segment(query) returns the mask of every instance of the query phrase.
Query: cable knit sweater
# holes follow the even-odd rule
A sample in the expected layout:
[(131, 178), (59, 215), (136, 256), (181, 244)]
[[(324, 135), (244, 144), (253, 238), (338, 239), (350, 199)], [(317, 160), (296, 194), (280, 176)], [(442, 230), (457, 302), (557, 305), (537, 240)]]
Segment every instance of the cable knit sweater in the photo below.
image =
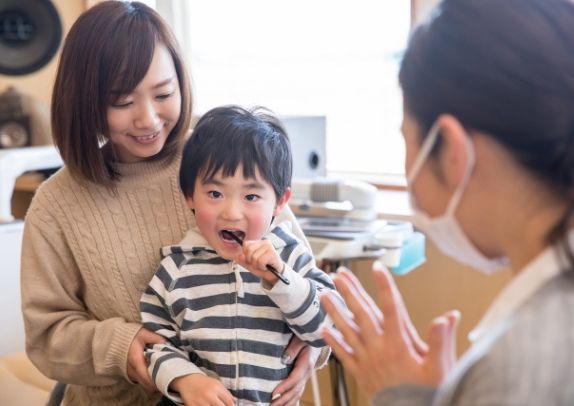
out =
[[(22, 304), (25, 323), (27, 353), (35, 365), (48, 377), (69, 384), (64, 401), (70, 405), (155, 405), (159, 396), (146, 394), (142, 388), (129, 382), (126, 371), (128, 350), (135, 335), (140, 328), (139, 300), (160, 261), (160, 248), (180, 241), (195, 222), (179, 189), (178, 178), (180, 155), (175, 160), (115, 165), (122, 177), (115, 194), (100, 186), (75, 179), (66, 168), (61, 169), (39, 188), (27, 213), (23, 239), (21, 274)], [(285, 209), (283, 217), (293, 221), (293, 214)], [(301, 236), (300, 229), (295, 225), (296, 233)]]

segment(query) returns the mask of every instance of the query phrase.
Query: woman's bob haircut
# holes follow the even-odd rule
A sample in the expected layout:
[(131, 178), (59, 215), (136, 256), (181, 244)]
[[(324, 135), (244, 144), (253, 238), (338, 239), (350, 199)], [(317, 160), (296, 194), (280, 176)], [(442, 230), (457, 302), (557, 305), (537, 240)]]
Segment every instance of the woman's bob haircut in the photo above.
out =
[(143, 79), (150, 65), (157, 44), (163, 44), (172, 56), (181, 92), (181, 114), (162, 151), (150, 159), (176, 158), (175, 151), (188, 130), (191, 117), (192, 99), (188, 75), (175, 37), (163, 19), (151, 8), (138, 2), (105, 1), (84, 12), (72, 26), (67, 36), (62, 53), (52, 96), (51, 111), (52, 130), (54, 141), (68, 169), (75, 176), (113, 189), (120, 176), (113, 168), (114, 154), (102, 146), (108, 142), (107, 108), (121, 96), (131, 93)]

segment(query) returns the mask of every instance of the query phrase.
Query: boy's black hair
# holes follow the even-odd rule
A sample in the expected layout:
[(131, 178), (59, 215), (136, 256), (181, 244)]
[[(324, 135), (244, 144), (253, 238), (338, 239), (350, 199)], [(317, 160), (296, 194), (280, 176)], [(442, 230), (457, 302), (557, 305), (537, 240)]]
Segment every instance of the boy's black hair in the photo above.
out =
[(261, 177), (272, 185), (278, 201), (291, 184), (292, 170), (292, 156), (288, 136), (281, 122), (267, 109), (258, 107), (249, 110), (233, 105), (215, 108), (205, 113), (197, 123), (191, 136), (184, 147), (180, 171), (180, 187), (186, 197), (192, 197), (198, 176), (203, 180), (212, 178), (220, 169), (224, 177), (233, 176), (238, 167), (242, 165), (244, 178), (254, 178), (257, 168)]

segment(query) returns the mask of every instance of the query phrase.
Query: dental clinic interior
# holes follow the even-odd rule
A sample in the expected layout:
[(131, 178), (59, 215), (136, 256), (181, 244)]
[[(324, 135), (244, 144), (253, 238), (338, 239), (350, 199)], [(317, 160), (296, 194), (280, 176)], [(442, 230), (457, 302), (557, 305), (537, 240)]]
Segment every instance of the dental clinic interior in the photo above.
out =
[[(292, 194), (289, 204), (309, 242), (318, 266), (329, 274), (341, 266), (349, 267), (372, 295), (376, 295), (370, 277), (373, 261), (380, 260), (391, 270), (416, 329), (423, 338), (430, 319), (453, 308), (464, 314), (457, 335), (457, 353), (462, 354), (469, 346), (468, 334), (511, 275), (504, 271), (490, 277), (470, 270), (442, 254), (432, 243), (413, 227), (404, 171), (404, 146), (400, 131), (402, 102), (396, 77), (401, 56), (413, 27), (428, 16), (437, 0), (352, 1), (302, 0), (143, 0), (169, 22), (182, 48), (190, 73), (193, 92), (193, 121), (214, 106), (228, 104), (265, 105), (281, 118), (289, 135), (293, 156)], [(52, 141), (50, 119), (51, 96), (62, 46), (68, 31), (80, 14), (101, 1), (95, 0), (0, 0), (0, 280), (0, 406), (45, 406), (55, 382), (42, 374), (26, 356), (20, 294), (20, 251), (26, 211), (38, 187), (64, 165)], [(301, 405), (368, 405), (367, 397), (333, 354), (327, 364), (308, 377)]]

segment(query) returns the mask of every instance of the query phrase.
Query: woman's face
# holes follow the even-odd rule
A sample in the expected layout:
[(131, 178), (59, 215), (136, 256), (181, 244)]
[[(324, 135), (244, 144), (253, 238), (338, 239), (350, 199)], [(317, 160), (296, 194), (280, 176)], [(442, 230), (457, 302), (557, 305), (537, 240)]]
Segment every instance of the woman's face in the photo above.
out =
[(132, 93), (121, 96), (114, 104), (109, 106), (107, 110), (107, 120), (110, 132), (109, 137), (120, 162), (127, 163), (132, 163), (144, 160), (158, 154), (162, 149), (171, 131), (179, 120), (181, 109), (181, 97), (178, 79), (172, 57), (165, 46), (158, 43), (155, 48), (153, 58), (145, 76)]

